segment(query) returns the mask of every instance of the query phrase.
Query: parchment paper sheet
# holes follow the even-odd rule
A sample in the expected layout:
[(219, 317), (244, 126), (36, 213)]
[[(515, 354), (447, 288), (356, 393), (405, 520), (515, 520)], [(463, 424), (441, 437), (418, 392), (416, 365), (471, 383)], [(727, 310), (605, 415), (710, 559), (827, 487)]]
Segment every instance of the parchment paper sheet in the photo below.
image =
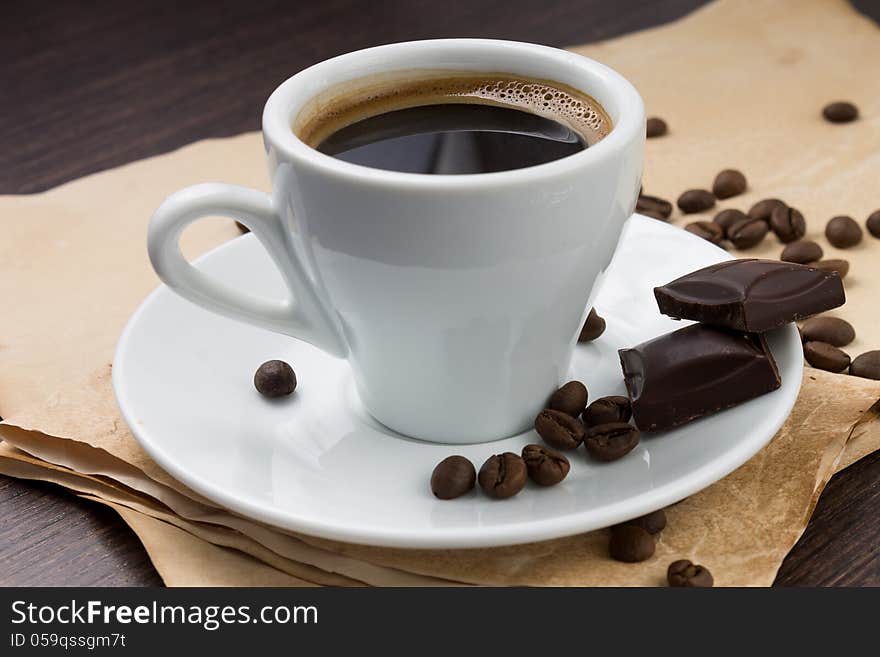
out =
[[(864, 413), (880, 396), (878, 383), (809, 370), (795, 413), (771, 445), (741, 469), (710, 488), (669, 509), (670, 522), (653, 560), (636, 566), (613, 563), (605, 557), (605, 531), (533, 545), (489, 550), (424, 552), (350, 546), (286, 534), (234, 516), (192, 493), (156, 466), (135, 443), (118, 414), (109, 383), (112, 352), (125, 321), (157, 282), (147, 262), (144, 238), (148, 216), (167, 194), (185, 185), (212, 179), (268, 188), (259, 135), (251, 134), (225, 140), (208, 141), (76, 181), (37, 196), (0, 198), (4, 235), (0, 240), (0, 296), (4, 301), (0, 356), (0, 435), (9, 443), (0, 454), (0, 471), (28, 478), (54, 479), (86, 496), (108, 501), (135, 528), (168, 584), (266, 583), (267, 573), (278, 572), (278, 583), (443, 584), (445, 579), (488, 584), (658, 584), (670, 559), (688, 555), (709, 565), (719, 584), (770, 584), (781, 560), (804, 528), (820, 491), (838, 463), (848, 463), (880, 446), (877, 413)], [(847, 212), (860, 220), (880, 205), (875, 186), (880, 174), (880, 75), (868, 75), (880, 57), (878, 28), (842, 2), (825, 0), (740, 2), (723, 0), (671, 25), (577, 50), (612, 65), (632, 80), (644, 95), (649, 112), (670, 122), (671, 135), (648, 142), (644, 190), (671, 199), (689, 187), (709, 187), (715, 172), (726, 167), (741, 168), (751, 180), (749, 193), (718, 206), (746, 208), (759, 197), (778, 196), (803, 210), (814, 239), (830, 216)], [(849, 301), (839, 314), (854, 323), (859, 336), (850, 353), (880, 346), (880, 324), (869, 300), (876, 297), (879, 244), (868, 236), (865, 243), (842, 254), (853, 263), (847, 286)], [(238, 234), (230, 220), (201, 223), (186, 233), (183, 249), (190, 257)], [(863, 118), (853, 125), (831, 126), (818, 117), (822, 105), (836, 98), (850, 98), (861, 107)], [(755, 254), (774, 258), (782, 248), (770, 237)], [(865, 418), (852, 431), (851, 452), (840, 452), (858, 419)], [(28, 461), (12, 444), (37, 457)], [(820, 238), (829, 258), (836, 253)], [(232, 548), (213, 548), (205, 540)]]

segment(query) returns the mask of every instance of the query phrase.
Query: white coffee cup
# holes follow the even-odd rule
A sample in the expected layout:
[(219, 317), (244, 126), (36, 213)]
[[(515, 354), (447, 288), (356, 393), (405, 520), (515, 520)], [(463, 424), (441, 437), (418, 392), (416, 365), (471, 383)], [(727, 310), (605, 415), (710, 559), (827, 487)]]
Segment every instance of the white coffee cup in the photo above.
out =
[[(348, 359), (362, 403), (377, 420), (401, 434), (443, 443), (469, 443), (499, 439), (528, 429), (554, 389), (565, 380), (576, 338), (591, 303), (597, 279), (610, 262), (624, 223), (633, 210), (642, 171), (645, 119), (642, 100), (631, 84), (606, 66), (573, 53), (528, 43), (470, 39), (449, 39), (392, 44), (350, 53), (319, 63), (291, 77), (273, 92), (263, 111), (263, 132), (273, 186), (272, 195), (223, 183), (198, 184), (171, 195), (156, 211), (149, 226), (149, 255), (160, 278), (183, 297), (214, 312), (310, 342), (328, 353)], [(563, 83), (598, 100), (614, 124), (609, 135), (584, 151), (542, 165), (496, 173), (465, 175), (412, 174), (363, 167), (325, 155), (303, 143), (292, 129), (305, 103), (374, 76), (412, 78), (436, 70), (502, 73)], [(184, 260), (177, 242), (185, 227), (202, 216), (229, 216), (246, 225), (266, 249), (288, 285), (290, 297), (273, 301), (243, 294), (211, 279)]]

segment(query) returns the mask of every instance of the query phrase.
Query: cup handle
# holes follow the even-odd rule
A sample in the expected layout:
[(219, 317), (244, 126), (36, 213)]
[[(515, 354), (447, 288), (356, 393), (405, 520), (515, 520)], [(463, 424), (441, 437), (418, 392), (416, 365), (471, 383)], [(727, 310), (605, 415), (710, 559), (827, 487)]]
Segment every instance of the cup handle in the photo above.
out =
[[(152, 215), (148, 231), (148, 253), (153, 266), (162, 281), (184, 298), (213, 312), (304, 340), (337, 357), (345, 357), (349, 349), (331, 310), (322, 298), (309, 276), (269, 195), (249, 188), (219, 183), (205, 183), (183, 189), (169, 196)], [(203, 217), (219, 215), (233, 218), (249, 228), (267, 251), (286, 283), (290, 294), (284, 300), (269, 300), (242, 293), (218, 281), (195, 268), (184, 258), (179, 246), (179, 239), (187, 225)]]

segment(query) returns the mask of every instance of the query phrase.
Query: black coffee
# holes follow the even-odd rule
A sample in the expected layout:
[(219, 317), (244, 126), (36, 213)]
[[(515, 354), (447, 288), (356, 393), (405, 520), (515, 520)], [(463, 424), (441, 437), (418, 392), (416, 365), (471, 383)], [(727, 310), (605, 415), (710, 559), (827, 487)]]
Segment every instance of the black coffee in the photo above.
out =
[(322, 152), (342, 160), (370, 167), (403, 172), (430, 174), (466, 174), (495, 172), (522, 168), (550, 162), (579, 152), (598, 141), (611, 130), (610, 120), (594, 100), (562, 85), (552, 83), (497, 76), (483, 77), (453, 77), (401, 83), (346, 96), (321, 108), (298, 132), (303, 140)]

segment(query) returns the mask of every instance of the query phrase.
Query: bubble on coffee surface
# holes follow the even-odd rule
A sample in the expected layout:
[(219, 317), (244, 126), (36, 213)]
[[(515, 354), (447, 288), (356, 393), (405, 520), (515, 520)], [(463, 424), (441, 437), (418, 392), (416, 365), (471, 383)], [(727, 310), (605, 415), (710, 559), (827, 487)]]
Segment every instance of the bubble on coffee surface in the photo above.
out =
[(584, 99), (580, 99), (565, 91), (546, 84), (514, 79), (492, 81), (481, 85), (472, 91), (463, 91), (462, 96), (474, 96), (487, 100), (494, 100), (502, 104), (508, 104), (540, 114), (548, 113), (557, 118), (565, 119), (574, 127), (585, 127), (588, 131), (597, 133), (600, 138), (608, 133), (608, 120)]
[(304, 142), (314, 147), (330, 134), (345, 126), (379, 114), (406, 108), (443, 103), (477, 103), (505, 106), (563, 122), (582, 136), (587, 145), (592, 145), (608, 135), (613, 125), (598, 103), (590, 97), (560, 83), (515, 77), (503, 74), (467, 75), (452, 72), (442, 76), (410, 81), (384, 80), (362, 89), (342, 89), (336, 95), (331, 88), (324, 100), (306, 105), (294, 122), (294, 130)]

